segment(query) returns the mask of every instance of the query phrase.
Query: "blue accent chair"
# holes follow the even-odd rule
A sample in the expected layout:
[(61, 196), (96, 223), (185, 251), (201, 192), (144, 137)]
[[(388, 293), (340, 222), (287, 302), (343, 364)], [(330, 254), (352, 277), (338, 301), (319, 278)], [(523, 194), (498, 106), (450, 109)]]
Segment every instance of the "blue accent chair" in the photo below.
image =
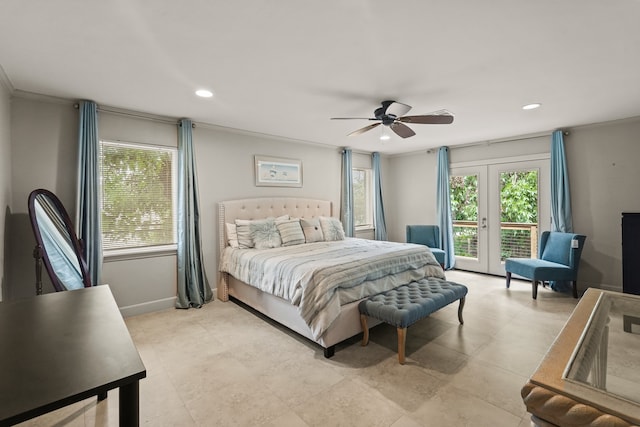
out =
[(446, 254), (444, 250), (441, 249), (439, 225), (406, 225), (406, 239), (407, 243), (421, 244), (429, 247), (439, 264), (444, 268), (445, 258)]
[(512, 274), (516, 274), (532, 281), (532, 298), (536, 300), (538, 281), (544, 282), (553, 281), (568, 281), (572, 282), (574, 298), (578, 298), (577, 287), (577, 276), (580, 259), (586, 236), (570, 233), (544, 231), (541, 236), (538, 251), (538, 259), (522, 258), (507, 258), (505, 262), (506, 280), (506, 287), (509, 288)]

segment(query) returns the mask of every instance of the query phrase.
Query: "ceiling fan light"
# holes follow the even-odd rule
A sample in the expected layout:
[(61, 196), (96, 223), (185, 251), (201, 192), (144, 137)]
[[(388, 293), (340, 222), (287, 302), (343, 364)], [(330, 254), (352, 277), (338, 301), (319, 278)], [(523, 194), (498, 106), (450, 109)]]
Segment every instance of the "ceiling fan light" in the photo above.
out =
[(380, 140), (383, 141), (388, 141), (390, 138), (390, 136), (387, 130), (387, 126), (381, 126), (381, 131)]

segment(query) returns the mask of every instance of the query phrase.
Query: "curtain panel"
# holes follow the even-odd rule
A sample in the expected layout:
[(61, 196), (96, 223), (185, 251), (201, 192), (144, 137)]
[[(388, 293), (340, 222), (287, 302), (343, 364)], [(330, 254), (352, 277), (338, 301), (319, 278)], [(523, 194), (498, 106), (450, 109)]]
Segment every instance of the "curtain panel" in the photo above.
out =
[(437, 173), (437, 211), (438, 223), (441, 233), (441, 247), (445, 252), (445, 269), (449, 269), (453, 268), (455, 264), (455, 260), (452, 219), (450, 196), (450, 185), (449, 162), (448, 147), (440, 147), (438, 152)]
[(571, 202), (569, 181), (569, 177), (567, 168), (564, 144), (562, 131), (557, 130), (552, 133), (551, 150), (551, 197), (552, 231), (569, 232), (573, 232)]
[(199, 307), (213, 299), (213, 294), (207, 279), (202, 257), (196, 166), (195, 162), (192, 137), (192, 121), (187, 119), (182, 119), (179, 124), (178, 135), (178, 206), (177, 279), (178, 285), (176, 307), (181, 308)]
[(83, 255), (87, 265), (92, 286), (100, 285), (103, 260), (101, 224), (100, 190), (99, 159), (98, 116), (96, 103), (92, 101), (81, 101), (79, 105), (79, 123), (78, 142), (79, 148), (76, 211), (76, 233), (82, 242)]
[(341, 219), (346, 237), (355, 237), (355, 225), (353, 210), (353, 200), (352, 157), (352, 150), (345, 148), (342, 152), (342, 184), (341, 207)]
[[(563, 136), (563, 132), (559, 130), (552, 132), (550, 165), (551, 173), (551, 203), (552, 231), (572, 233), (573, 232), (569, 177), (567, 168)], [(572, 283), (565, 281), (550, 281), (549, 284), (551, 289), (558, 292), (571, 293), (573, 290)]]
[(375, 238), (377, 240), (387, 240), (387, 235), (383, 201), (381, 177), (380, 155), (377, 151), (372, 154), (373, 183), (374, 199), (374, 216)]

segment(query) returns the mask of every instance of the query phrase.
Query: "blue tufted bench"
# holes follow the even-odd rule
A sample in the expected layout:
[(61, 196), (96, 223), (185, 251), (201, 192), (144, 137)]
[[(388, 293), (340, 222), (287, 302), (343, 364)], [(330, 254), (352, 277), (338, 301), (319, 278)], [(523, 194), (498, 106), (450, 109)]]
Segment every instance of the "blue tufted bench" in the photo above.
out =
[(398, 332), (398, 358), (400, 364), (404, 364), (405, 356), (406, 330), (411, 325), (455, 301), (459, 299), (458, 317), (460, 324), (463, 324), (462, 312), (468, 288), (464, 285), (435, 278), (425, 278), (373, 296), (359, 303), (362, 327), (364, 333), (362, 345), (367, 346), (369, 339), (369, 332), (367, 322), (367, 317), (372, 317), (396, 327)]

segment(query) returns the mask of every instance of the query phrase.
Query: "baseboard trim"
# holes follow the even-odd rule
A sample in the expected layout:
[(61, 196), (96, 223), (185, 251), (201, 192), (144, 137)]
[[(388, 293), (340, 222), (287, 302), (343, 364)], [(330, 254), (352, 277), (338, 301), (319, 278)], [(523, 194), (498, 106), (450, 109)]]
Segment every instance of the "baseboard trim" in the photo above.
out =
[(176, 297), (172, 297), (128, 306), (120, 307), (120, 311), (123, 317), (129, 317), (166, 309), (175, 307)]

